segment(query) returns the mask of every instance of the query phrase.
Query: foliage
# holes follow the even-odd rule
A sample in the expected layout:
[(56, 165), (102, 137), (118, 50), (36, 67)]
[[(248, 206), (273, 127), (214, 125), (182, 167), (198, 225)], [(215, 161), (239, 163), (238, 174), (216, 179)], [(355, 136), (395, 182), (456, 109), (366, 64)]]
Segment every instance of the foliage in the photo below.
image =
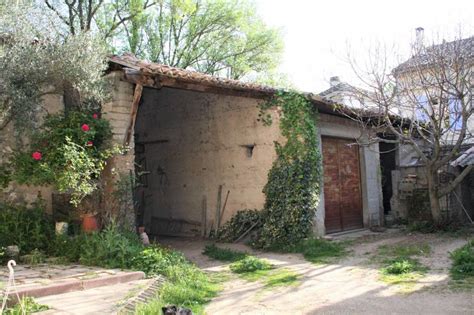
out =
[(138, 256), (141, 253), (142, 245), (137, 235), (132, 233), (121, 231), (114, 225), (108, 225), (105, 229), (98, 233), (86, 234), (82, 234), (79, 238), (80, 243), (76, 241), (76, 246), (79, 246), (79, 263), (86, 265), (90, 265), (111, 268), (133, 268), (133, 258)]
[(103, 218), (108, 221), (113, 220), (123, 229), (131, 231), (135, 230), (135, 215), (134, 206), (135, 206), (133, 193), (134, 189), (138, 186), (137, 180), (133, 174), (129, 173), (122, 173), (124, 172), (118, 174), (118, 180), (114, 184), (114, 190), (112, 194), (116, 203), (116, 207), (113, 208), (113, 213), (109, 214), (107, 218)]
[(264, 270), (268, 270), (272, 269), (272, 265), (266, 261), (255, 257), (253, 256), (248, 256), (238, 261), (231, 264), (230, 263), (230, 268), (232, 272), (237, 273), (251, 273), (257, 271)]
[(103, 78), (103, 72), (106, 67), (105, 59), (106, 52), (99, 39), (89, 34), (83, 34), (75, 36), (64, 36), (60, 20), (53, 14), (30, 5), (0, 5), (0, 31), (2, 42), (0, 53), (0, 75), (2, 79), (0, 105), (0, 127), (4, 126), (12, 119), (15, 123), (16, 130), (28, 130), (33, 126), (43, 112), (48, 113), (48, 108), (41, 107), (41, 99), (48, 94), (63, 94), (70, 89), (78, 92), (80, 108), (89, 108), (107, 98)]
[(170, 266), (176, 266), (182, 264), (187, 263), (183, 255), (177, 252), (166, 249), (161, 247), (154, 246), (143, 249), (140, 254), (133, 258), (133, 268), (145, 272), (147, 276), (154, 276), (167, 273)]
[(220, 228), (217, 234), (220, 241), (232, 242), (236, 240), (245, 232), (257, 223), (255, 226), (255, 230), (261, 229), (262, 223), (261, 216), (262, 212), (257, 210), (243, 209), (245, 210), (240, 210), (228, 221)]
[[(72, 5), (68, 1), (60, 0), (49, 6), (61, 14), (70, 32), (76, 34), (97, 29), (102, 37), (107, 39), (112, 49), (119, 52), (128, 51), (148, 60), (182, 68), (190, 68), (206, 73), (225, 76), (236, 79), (252, 72), (269, 72), (276, 67), (281, 57), (283, 46), (280, 33), (277, 29), (267, 26), (257, 14), (252, 2), (245, 0), (221, 0), (217, 1), (205, 0), (170, 0), (158, 1), (136, 0), (108, 0), (74, 1)], [(85, 12), (89, 12), (90, 19), (77, 14), (79, 6)], [(94, 28), (87, 24), (89, 20), (96, 24)], [(72, 16), (74, 29), (69, 22)], [(88, 11), (89, 7), (98, 9)], [(80, 23), (81, 18), (85, 21)]]
[(317, 139), (313, 108), (311, 104), (304, 96), (294, 92), (280, 92), (268, 102), (261, 105), (261, 112), (260, 116), (265, 124), (271, 124), (270, 116), (265, 114), (266, 109), (277, 106), (283, 111), (279, 122), (281, 132), (287, 141), (283, 144), (275, 142), (277, 157), (268, 176), (268, 181), (264, 189), (266, 200), (263, 215), (263, 225), (258, 238), (255, 244), (257, 247), (268, 248), (275, 244), (295, 244), (311, 234), (315, 212), (319, 202), (319, 189), (321, 178), (320, 165), (321, 161)]
[(387, 264), (387, 266), (382, 269), (382, 273), (384, 274), (391, 275), (396, 275), (405, 274), (416, 271), (420, 271), (421, 270), (420, 265), (416, 260), (407, 258), (396, 258), (398, 259), (394, 259)]
[(203, 305), (207, 303), (211, 298), (215, 296), (220, 289), (220, 279), (214, 275), (209, 275), (205, 273), (184, 258), (182, 254), (166, 249), (158, 247), (153, 247), (146, 249), (134, 259), (135, 268), (146, 272), (150, 276), (156, 274), (162, 274), (167, 280), (160, 290), (157, 298), (148, 304), (139, 306), (136, 310), (134, 314), (156, 314), (161, 312), (161, 307), (172, 304), (177, 306), (190, 308), (194, 314), (203, 314)]
[(22, 263), (30, 265), (35, 265), (40, 264), (45, 262), (46, 258), (46, 257), (45, 253), (37, 249), (33, 249), (29, 254), (21, 256), (20, 258)]
[(11, 308), (7, 308), (2, 314), (7, 315), (18, 315), (29, 314), (37, 312), (47, 311), (50, 308), (46, 305), (40, 304), (35, 301), (34, 298), (30, 297), (22, 297), (19, 303), (15, 305), (15, 306)]
[(426, 272), (428, 268), (420, 263), (414, 256), (426, 256), (430, 254), (432, 248), (426, 243), (414, 243), (412, 244), (382, 245), (378, 249), (375, 260), (380, 262), (382, 265), (380, 272), (380, 279), (389, 284), (399, 285), (403, 290), (407, 292), (411, 290), (420, 278), (422, 278)]
[(16, 245), (20, 248), (20, 253), (25, 254), (30, 252), (35, 249), (45, 251), (49, 249), (49, 241), (54, 238), (55, 233), (54, 224), (50, 217), (45, 212), (42, 204), (39, 200), (29, 208), (25, 205), (14, 205), (0, 203), (0, 247), (6, 247), (12, 245)]
[(66, 115), (60, 114), (47, 116), (42, 127), (33, 134), (30, 145), (26, 150), (15, 152), (11, 158), (10, 165), (12, 172), (11, 178), (22, 184), (35, 185), (44, 185), (53, 184), (59, 191), (71, 194), (71, 203), (76, 205), (86, 196), (92, 193), (97, 187), (99, 177), (105, 166), (106, 160), (114, 154), (120, 152), (119, 148), (110, 146), (107, 140), (111, 137), (111, 129), (107, 120), (99, 118), (97, 114), (90, 112), (79, 112), (73, 111)]
[(0, 246), (0, 264), (2, 264), (2, 265), (7, 261), (8, 257), (6, 255), (6, 248), (2, 246)]
[(246, 257), (248, 253), (232, 250), (228, 248), (220, 248), (215, 245), (216, 244), (212, 244), (206, 246), (203, 252), (203, 254), (211, 258), (216, 260), (234, 262), (242, 259)]
[(456, 280), (460, 280), (470, 278), (474, 278), (474, 240), (472, 240), (465, 245), (451, 253), (450, 256), (453, 262), (450, 272), (453, 279)]

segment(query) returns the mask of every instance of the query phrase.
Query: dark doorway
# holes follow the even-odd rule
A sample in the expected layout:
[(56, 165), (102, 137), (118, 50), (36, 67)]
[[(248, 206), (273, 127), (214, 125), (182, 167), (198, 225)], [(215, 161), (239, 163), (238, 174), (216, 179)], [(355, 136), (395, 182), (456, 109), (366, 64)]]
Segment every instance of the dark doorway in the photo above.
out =
[(384, 214), (388, 214), (391, 210), (391, 206), (390, 201), (393, 193), (392, 182), (392, 172), (396, 167), (396, 145), (393, 143), (380, 142), (379, 145), (380, 157), (382, 182), (383, 204), (384, 210)]

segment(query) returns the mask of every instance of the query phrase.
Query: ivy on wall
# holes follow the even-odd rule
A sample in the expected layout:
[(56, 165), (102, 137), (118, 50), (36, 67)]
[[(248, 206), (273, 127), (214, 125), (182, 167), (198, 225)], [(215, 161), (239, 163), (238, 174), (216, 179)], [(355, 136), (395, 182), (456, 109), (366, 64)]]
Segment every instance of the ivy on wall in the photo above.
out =
[(262, 248), (268, 248), (280, 244), (292, 244), (310, 235), (316, 210), (319, 202), (319, 197), (321, 177), (321, 157), (318, 144), (316, 127), (314, 119), (315, 115), (312, 104), (301, 94), (294, 92), (279, 92), (269, 101), (260, 105), (260, 116), (265, 125), (271, 124), (271, 118), (266, 112), (269, 108), (279, 107), (282, 112), (279, 126), (282, 134), (287, 140), (284, 144), (275, 142), (277, 157), (268, 175), (268, 181), (263, 191), (266, 196), (266, 200), (263, 212), (263, 225), (258, 235), (255, 245)]

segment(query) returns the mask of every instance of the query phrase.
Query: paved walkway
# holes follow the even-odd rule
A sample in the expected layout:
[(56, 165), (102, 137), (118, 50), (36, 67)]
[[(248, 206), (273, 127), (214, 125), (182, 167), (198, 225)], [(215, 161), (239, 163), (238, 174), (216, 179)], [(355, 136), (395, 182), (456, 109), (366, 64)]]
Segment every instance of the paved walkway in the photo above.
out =
[(67, 293), (58, 295), (54, 295), (35, 299), (39, 303), (50, 306), (50, 310), (35, 314), (42, 315), (48, 315), (52, 314), (57, 315), (107, 314), (117, 314), (118, 310), (131, 298), (137, 295), (153, 281), (153, 279), (144, 279), (115, 285)]

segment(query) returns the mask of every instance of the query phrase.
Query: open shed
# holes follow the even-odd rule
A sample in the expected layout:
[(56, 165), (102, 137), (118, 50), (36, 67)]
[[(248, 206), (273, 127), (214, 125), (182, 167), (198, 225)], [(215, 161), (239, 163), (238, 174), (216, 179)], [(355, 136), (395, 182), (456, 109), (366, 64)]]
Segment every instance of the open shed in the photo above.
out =
[[(264, 126), (258, 116), (259, 111), (258, 104), (277, 91), (271, 88), (217, 77), (139, 60), (130, 55), (110, 57), (111, 70), (116, 79), (116, 96), (106, 110), (114, 128), (135, 149), (129, 154), (135, 163), (135, 170), (142, 184), (135, 192), (139, 223), (144, 225), (151, 235), (207, 235), (211, 229), (223, 224), (240, 209), (263, 209), (265, 197), (262, 191), (267, 181), (267, 175), (275, 158), (274, 141), (284, 141), (279, 131), (279, 108), (271, 109), (273, 121), (272, 126)], [(324, 184), (321, 195), (321, 202), (315, 217), (315, 233), (321, 235), (330, 232), (338, 232), (381, 224), (382, 206), (378, 147), (358, 146), (355, 141), (362, 132), (354, 122), (335, 111), (331, 103), (315, 95), (307, 94), (319, 113), (317, 123), (323, 160)]]

